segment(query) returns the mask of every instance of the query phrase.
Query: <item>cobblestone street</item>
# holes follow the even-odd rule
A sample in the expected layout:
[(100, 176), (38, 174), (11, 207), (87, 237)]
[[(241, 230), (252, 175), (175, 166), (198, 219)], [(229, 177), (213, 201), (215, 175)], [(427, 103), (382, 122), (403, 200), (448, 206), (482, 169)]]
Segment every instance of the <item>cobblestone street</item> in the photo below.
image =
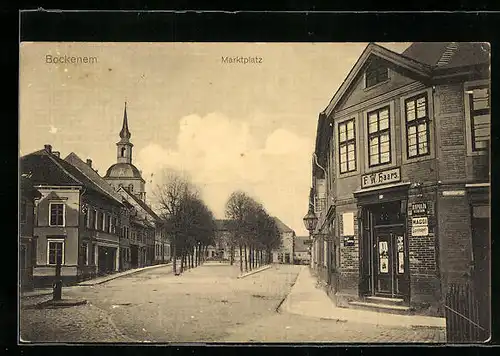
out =
[(301, 266), (275, 265), (264, 271), (239, 279), (239, 266), (219, 265), (202, 265), (179, 276), (173, 276), (170, 265), (116, 279), (104, 284), (90, 287), (74, 287), (64, 291), (63, 298), (86, 298), (88, 305), (56, 309), (38, 309), (30, 308), (37, 302), (51, 298), (49, 296), (22, 299), (21, 320), (21, 336), (23, 341), (34, 342), (251, 342), (438, 342), (444, 342), (444, 330), (440, 328), (383, 326), (347, 321), (326, 320), (276, 311), (290, 291), (301, 270)]

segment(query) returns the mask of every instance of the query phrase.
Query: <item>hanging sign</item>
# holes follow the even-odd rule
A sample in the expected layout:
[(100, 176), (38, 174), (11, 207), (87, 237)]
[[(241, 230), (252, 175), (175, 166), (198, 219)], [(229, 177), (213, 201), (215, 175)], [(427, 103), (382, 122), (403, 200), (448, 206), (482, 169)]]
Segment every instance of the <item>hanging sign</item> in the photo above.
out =
[(355, 245), (355, 241), (354, 236), (345, 236), (344, 239), (344, 246), (353, 246)]
[(428, 226), (420, 226), (416, 225), (418, 226), (412, 226), (412, 231), (411, 229), (412, 235), (413, 236), (428, 236)]
[(392, 169), (375, 173), (366, 174), (361, 177), (361, 187), (364, 188), (370, 187), (378, 185), (383, 184), (398, 182), (401, 180), (400, 168)]
[(418, 202), (420, 203), (414, 203), (411, 205), (411, 209), (412, 215), (427, 215), (427, 203), (423, 202)]
[(413, 218), (412, 219), (412, 226), (428, 226), (428, 217), (415, 217)]

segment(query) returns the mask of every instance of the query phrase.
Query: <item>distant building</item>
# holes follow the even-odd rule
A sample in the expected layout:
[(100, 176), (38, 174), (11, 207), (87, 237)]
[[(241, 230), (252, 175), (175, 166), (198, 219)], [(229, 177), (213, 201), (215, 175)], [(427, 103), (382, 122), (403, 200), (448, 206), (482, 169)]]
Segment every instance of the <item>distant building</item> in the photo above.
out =
[(279, 230), (281, 237), (281, 247), (273, 251), (273, 262), (279, 263), (293, 264), (294, 248), (294, 242), (295, 232), (291, 228), (286, 225), (277, 217), (273, 217)]
[(311, 240), (309, 236), (295, 236), (294, 239), (294, 263), (299, 264), (304, 264), (308, 265), (309, 264), (311, 259), (310, 246), (310, 245), (306, 243)]

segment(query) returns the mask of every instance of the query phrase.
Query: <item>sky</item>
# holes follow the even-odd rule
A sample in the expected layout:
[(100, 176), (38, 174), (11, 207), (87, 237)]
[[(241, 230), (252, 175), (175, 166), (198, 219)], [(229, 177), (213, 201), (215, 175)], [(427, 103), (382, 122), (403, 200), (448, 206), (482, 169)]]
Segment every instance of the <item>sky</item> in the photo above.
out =
[[(224, 206), (231, 192), (241, 189), (263, 204), (267, 211), (281, 220), (299, 235), (308, 235), (301, 220), (307, 211), (309, 190), (311, 185), (311, 157), (314, 145), (318, 115), (324, 110), (368, 43), (47, 43), (23, 42), (20, 51), (20, 118), (19, 147), (21, 156), (43, 148), (48, 143), (65, 158), (72, 151), (82, 159), (92, 158), (93, 165), (102, 176), (116, 160), (116, 149), (123, 118), (124, 102), (127, 101), (127, 111), (133, 147), (133, 164), (140, 169), (146, 182), (147, 197), (152, 200), (154, 187), (162, 183), (162, 172), (168, 168), (187, 173), (199, 188), (206, 203), (218, 218), (224, 218)], [(52, 63), (47, 56), (96, 57), (95, 63)], [(254, 63), (230, 63), (221, 57), (259, 57)], [(381, 43), (399, 54), (411, 43)]]

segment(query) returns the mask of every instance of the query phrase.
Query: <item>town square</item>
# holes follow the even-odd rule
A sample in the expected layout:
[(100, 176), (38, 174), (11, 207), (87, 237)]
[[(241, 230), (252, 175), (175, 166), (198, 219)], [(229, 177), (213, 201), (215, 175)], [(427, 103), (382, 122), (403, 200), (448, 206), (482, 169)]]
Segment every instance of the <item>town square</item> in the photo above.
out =
[(417, 343), (484, 343), (490, 336), (491, 319), (490, 218), (490, 47), (482, 42), (337, 43), (117, 43), (23, 42), (20, 47), (19, 268), (19, 342), (24, 343)]

